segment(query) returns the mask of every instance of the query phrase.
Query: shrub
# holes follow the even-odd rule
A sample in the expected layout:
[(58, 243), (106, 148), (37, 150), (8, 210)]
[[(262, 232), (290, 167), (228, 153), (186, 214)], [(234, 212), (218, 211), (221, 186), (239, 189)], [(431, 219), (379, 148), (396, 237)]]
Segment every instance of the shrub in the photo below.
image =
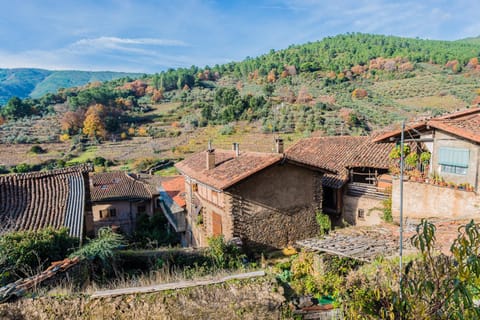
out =
[(35, 145), (30, 148), (29, 152), (36, 154), (42, 154), (46, 152), (46, 150), (42, 148), (42, 147), (38, 145)]
[[(389, 155), (389, 158), (394, 160), (402, 158), (401, 157), (401, 150), (400, 146), (395, 146), (391, 151)], [(404, 156), (410, 153), (410, 148), (408, 145), (404, 145)]]
[(163, 213), (158, 213), (151, 216), (151, 217), (145, 214), (140, 215), (137, 220), (136, 229), (133, 237), (133, 241), (137, 242), (141, 247), (160, 246), (176, 245), (179, 241), (178, 236), (175, 232), (170, 232), (168, 229), (168, 222), (166, 218)]
[(326, 214), (322, 213), (321, 211), (317, 211), (316, 214), (316, 219), (317, 223), (319, 226), (319, 232), (320, 236), (322, 236), (326, 234), (328, 234), (332, 227), (330, 217)]
[[(451, 257), (435, 251), (436, 230), (435, 226), (423, 219), (416, 229), (416, 233), (411, 240), (414, 247), (420, 252), (419, 257), (408, 262), (402, 272), (402, 284), (399, 288), (399, 271), (398, 260), (387, 260), (374, 262), (349, 275), (342, 296), (346, 318), (358, 319), (478, 319), (480, 315), (480, 309), (475, 303), (475, 295), (478, 295), (480, 278), (480, 259), (478, 255), (480, 248), (480, 225), (471, 222), (459, 228), (459, 232), (450, 249)], [(400, 291), (402, 299), (398, 299)]]
[(412, 152), (406, 156), (405, 161), (406, 165), (410, 167), (416, 167), (417, 163), (418, 163), (419, 157), (417, 153), (416, 152)]
[(242, 266), (242, 261), (245, 256), (241, 253), (239, 249), (236, 245), (227, 243), (224, 240), (224, 235), (215, 236), (208, 239), (208, 246), (206, 254), (212, 261), (215, 266), (222, 269), (226, 268), (233, 269), (238, 268)]
[(12, 168), (12, 171), (15, 173), (26, 173), (34, 170), (34, 166), (24, 163), (22, 163)]
[(235, 133), (235, 129), (233, 125), (231, 124), (227, 124), (220, 128), (219, 133), (222, 135), (233, 135), (231, 134)]
[(107, 265), (114, 256), (115, 250), (121, 247), (124, 243), (124, 238), (119, 234), (113, 232), (111, 228), (101, 228), (98, 232), (97, 238), (90, 241), (85, 245), (78, 250), (71, 254), (70, 257), (79, 257), (86, 260), (93, 261), (97, 260), (103, 263), (104, 266)]
[(57, 230), (50, 228), (37, 231), (23, 231), (6, 233), (0, 237), (0, 282), (19, 277), (28, 276), (38, 271), (37, 269), (49, 264), (54, 261), (64, 259), (73, 248), (78, 245), (78, 240), (69, 236), (67, 227)]

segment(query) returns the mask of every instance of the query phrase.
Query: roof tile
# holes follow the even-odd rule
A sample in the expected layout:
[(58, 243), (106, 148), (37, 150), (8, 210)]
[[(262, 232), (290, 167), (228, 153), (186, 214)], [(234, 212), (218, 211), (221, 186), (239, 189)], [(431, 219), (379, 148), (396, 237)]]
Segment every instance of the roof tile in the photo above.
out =
[(220, 190), (223, 190), (265, 168), (282, 160), (283, 154), (270, 153), (248, 152), (241, 152), (237, 158), (234, 151), (220, 150), (215, 150), (215, 168), (208, 170), (206, 167), (206, 155), (207, 151), (197, 153), (186, 159), (176, 164), (177, 169), (187, 176)]
[(348, 172), (347, 168), (356, 167), (390, 168), (390, 160), (388, 156), (394, 145), (393, 143), (376, 144), (372, 141), (371, 137), (362, 136), (358, 137), (346, 136), (336, 136), (332, 137), (314, 137), (300, 140), (286, 151), (286, 159), (312, 166), (326, 169), (338, 173), (336, 174), (325, 174), (323, 177), (323, 184), (334, 188), (338, 188), (344, 184), (348, 179)]
[(109, 172), (107, 173), (96, 173), (92, 174), (90, 184), (91, 200), (94, 202), (128, 200), (148, 200), (152, 198), (152, 190), (148, 185), (138, 180), (135, 175), (130, 175), (124, 172)]

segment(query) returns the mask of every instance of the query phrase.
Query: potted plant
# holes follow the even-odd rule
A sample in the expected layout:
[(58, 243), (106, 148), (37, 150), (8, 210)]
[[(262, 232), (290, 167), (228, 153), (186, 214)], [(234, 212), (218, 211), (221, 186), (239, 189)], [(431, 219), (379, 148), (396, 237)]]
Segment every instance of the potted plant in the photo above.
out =
[(464, 183), (459, 183), (461, 184), (457, 184), (459, 185), (457, 186), (459, 190), (465, 190), (466, 188), (466, 184)]
[(420, 163), (422, 164), (424, 172), (425, 171), (427, 171), (429, 166), (431, 157), (431, 153), (429, 151), (425, 151), (420, 154)]
[(408, 154), (405, 159), (405, 164), (410, 168), (416, 168), (418, 163), (419, 157), (417, 153), (415, 152), (411, 152), (413, 153)]
[(439, 180), (439, 185), (444, 187), (448, 185), (447, 184), (443, 178), (444, 177), (440, 177)]

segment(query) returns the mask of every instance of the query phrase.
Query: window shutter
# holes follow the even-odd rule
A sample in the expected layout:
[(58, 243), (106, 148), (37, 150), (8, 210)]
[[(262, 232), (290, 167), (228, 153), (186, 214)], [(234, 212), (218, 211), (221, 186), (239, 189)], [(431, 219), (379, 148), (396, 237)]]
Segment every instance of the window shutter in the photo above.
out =
[(469, 149), (454, 148), (440, 147), (439, 150), (439, 158), (438, 163), (442, 165), (456, 166), (459, 167), (468, 168), (469, 158)]

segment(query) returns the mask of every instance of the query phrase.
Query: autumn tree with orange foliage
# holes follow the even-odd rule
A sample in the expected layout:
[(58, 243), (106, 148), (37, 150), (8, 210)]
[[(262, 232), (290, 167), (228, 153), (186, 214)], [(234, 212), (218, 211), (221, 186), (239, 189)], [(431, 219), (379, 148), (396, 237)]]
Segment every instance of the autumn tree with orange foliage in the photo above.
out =
[(358, 88), (352, 92), (352, 98), (361, 99), (362, 99), (368, 96), (368, 92), (364, 89)]
[(77, 109), (79, 110), (73, 111), (69, 111), (65, 112), (60, 120), (61, 128), (62, 130), (71, 134), (72, 133), (77, 133), (79, 129), (81, 129), (85, 120), (86, 115), (85, 114), (85, 110), (82, 108)]
[(102, 118), (105, 112), (105, 107), (99, 103), (94, 105), (90, 106), (85, 115), (86, 115), (83, 125), (83, 133), (91, 138), (105, 138), (107, 133), (105, 128), (105, 124)]
[(478, 58), (476, 57), (472, 58), (471, 58), (467, 64), (467, 67), (471, 69), (475, 69), (479, 64)]
[(277, 80), (276, 75), (276, 71), (277, 70), (273, 69), (268, 73), (267, 78), (267, 80), (269, 83), (273, 83)]
[(135, 80), (131, 82), (129, 82), (124, 84), (120, 89), (129, 91), (135, 95), (137, 97), (142, 97), (144, 96), (146, 92), (147, 84), (144, 82), (140, 80)]

